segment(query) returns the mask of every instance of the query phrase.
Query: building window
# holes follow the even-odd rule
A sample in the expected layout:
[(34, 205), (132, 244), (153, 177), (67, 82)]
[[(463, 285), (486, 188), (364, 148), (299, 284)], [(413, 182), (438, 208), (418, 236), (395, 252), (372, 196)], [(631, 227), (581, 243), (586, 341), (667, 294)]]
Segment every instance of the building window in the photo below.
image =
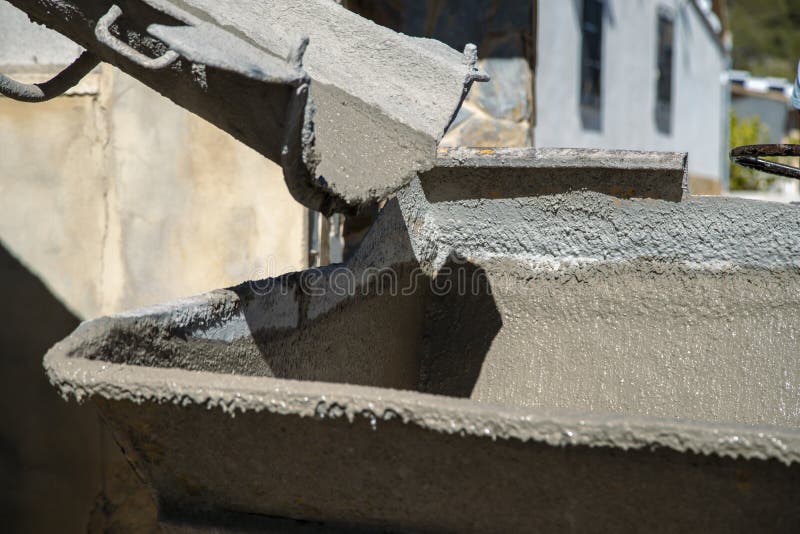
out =
[(657, 129), (663, 133), (671, 133), (673, 69), (673, 49), (674, 27), (673, 19), (668, 13), (662, 12), (658, 16), (657, 34), (658, 38), (657, 59), (656, 102), (655, 116)]
[(584, 127), (592, 129), (600, 129), (600, 118), (602, 95), (602, 37), (604, 0), (583, 0), (581, 28), (582, 33), (581, 72), (581, 87), (580, 102)]

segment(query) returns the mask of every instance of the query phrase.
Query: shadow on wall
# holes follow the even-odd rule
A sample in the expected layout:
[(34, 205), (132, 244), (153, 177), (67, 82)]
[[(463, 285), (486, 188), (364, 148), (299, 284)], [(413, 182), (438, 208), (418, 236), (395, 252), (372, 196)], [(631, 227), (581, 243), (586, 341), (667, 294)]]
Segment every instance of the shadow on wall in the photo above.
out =
[[(378, 269), (357, 267), (359, 259), (392, 240), (391, 248), (408, 251), (402, 257), (413, 257), (407, 229), (384, 234), (379, 227), (404, 224), (392, 218), (400, 213), (384, 210), (384, 224), (376, 223), (362, 246), (363, 254), (357, 254), (351, 263), (293, 273), (274, 279), (235, 287), (252, 341), (260, 353), (267, 374), (285, 379), (308, 380), (420, 391), (458, 397), (470, 397), (482, 371), (483, 364), (502, 323), (487, 275), (482, 267), (453, 255), (432, 277), (424, 273), (413, 260)], [(297, 327), (270, 327), (267, 318), (284, 316), (298, 312)]]
[(450, 396), (470, 398), (479, 377), (485, 360), (494, 339), (502, 327), (502, 319), (493, 296), (491, 285), (484, 269), (462, 258), (453, 256), (447, 261), (432, 281), (432, 290), (425, 310), (420, 390), (425, 392)]
[(41, 281), (14, 257), (0, 242), (0, 420), (0, 532), (44, 533), (157, 532), (156, 507), (148, 490), (136, 476), (119, 447), (100, 420), (95, 405), (89, 402), (79, 405), (73, 401), (65, 402), (47, 380), (42, 363), (43, 356), (49, 348), (72, 332), (80, 322)]
[(5, 532), (85, 532), (91, 511), (101, 484), (100, 456), (102, 443), (99, 422), (93, 406), (64, 402), (47, 380), (42, 365), (43, 355), (53, 344), (66, 336), (79, 324), (79, 320), (54, 297), (45, 286), (4, 248), (0, 245), (0, 404), (0, 500), (0, 522)]

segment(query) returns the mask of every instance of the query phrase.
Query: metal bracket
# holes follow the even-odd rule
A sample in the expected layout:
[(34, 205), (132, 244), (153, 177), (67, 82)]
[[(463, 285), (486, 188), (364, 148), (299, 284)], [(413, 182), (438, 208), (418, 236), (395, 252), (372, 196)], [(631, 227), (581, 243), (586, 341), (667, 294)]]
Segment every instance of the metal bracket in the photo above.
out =
[(800, 179), (800, 168), (762, 159), (763, 156), (772, 157), (800, 157), (800, 145), (794, 144), (761, 144), (757, 145), (745, 145), (734, 148), (730, 153), (730, 158), (733, 163), (770, 174), (797, 179)]
[(130, 60), (145, 68), (153, 70), (161, 69), (167, 67), (179, 58), (179, 54), (172, 50), (167, 50), (164, 54), (157, 58), (151, 58), (143, 54), (121, 41), (111, 34), (110, 27), (122, 14), (122, 9), (115, 4), (111, 6), (108, 12), (98, 20), (95, 30), (95, 35), (98, 41)]

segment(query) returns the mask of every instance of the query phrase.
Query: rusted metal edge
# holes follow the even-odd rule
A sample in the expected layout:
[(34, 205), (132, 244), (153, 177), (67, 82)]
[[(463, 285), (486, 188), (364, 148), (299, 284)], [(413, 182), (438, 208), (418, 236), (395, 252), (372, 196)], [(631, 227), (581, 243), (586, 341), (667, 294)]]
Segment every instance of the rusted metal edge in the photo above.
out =
[(675, 152), (651, 152), (620, 150), (561, 148), (459, 148), (439, 148), (436, 167), (421, 175), (421, 181), (429, 202), (473, 198), (502, 198), (564, 193), (571, 191), (589, 190), (623, 198), (648, 198), (679, 202), (688, 194), (687, 154)]
[(762, 159), (762, 157), (800, 157), (800, 145), (794, 144), (760, 144), (756, 145), (745, 145), (734, 148), (730, 153), (730, 158), (735, 164), (770, 174), (789, 178), (800, 179), (800, 168), (780, 163)]

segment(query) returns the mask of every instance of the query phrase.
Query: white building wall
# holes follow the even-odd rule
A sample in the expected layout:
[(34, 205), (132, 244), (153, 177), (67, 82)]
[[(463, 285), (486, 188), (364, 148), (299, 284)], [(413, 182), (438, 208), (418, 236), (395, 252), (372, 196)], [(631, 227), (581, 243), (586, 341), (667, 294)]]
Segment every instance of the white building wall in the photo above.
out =
[[(581, 0), (540, 0), (538, 10), (538, 41), (536, 83), (536, 121), (534, 144), (540, 147), (573, 147), (678, 151), (689, 152), (689, 172), (699, 177), (723, 179), (726, 145), (726, 56), (694, 7), (686, 0), (607, 0), (603, 25), (602, 113), (603, 121), (600, 131), (582, 128), (580, 111), (581, 35), (580, 26)], [(671, 134), (658, 132), (655, 119), (657, 61), (657, 20), (659, 5), (672, 10), (675, 32), (673, 59), (673, 105)]]

